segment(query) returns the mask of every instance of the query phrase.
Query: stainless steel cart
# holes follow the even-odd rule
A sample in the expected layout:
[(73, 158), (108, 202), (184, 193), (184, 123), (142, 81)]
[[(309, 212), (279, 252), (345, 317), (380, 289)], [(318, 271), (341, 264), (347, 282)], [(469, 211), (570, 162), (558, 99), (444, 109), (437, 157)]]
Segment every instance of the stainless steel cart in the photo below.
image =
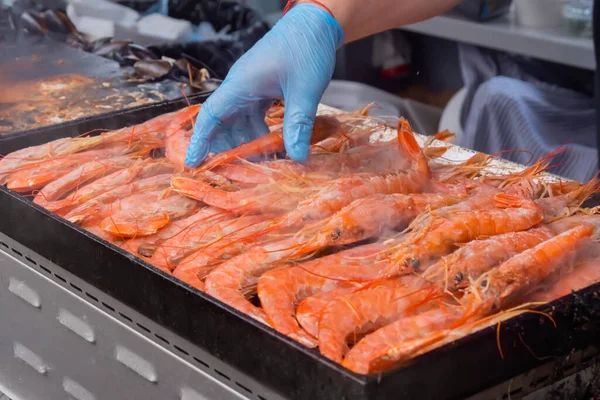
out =
[[(199, 348), (168, 331), (121, 303), (0, 233), (0, 343), (0, 400), (51, 399), (73, 398), (78, 400), (123, 399), (179, 399), (183, 400), (238, 399), (274, 400), (283, 398), (266, 387), (237, 371)], [(471, 399), (541, 399), (558, 386), (563, 393), (571, 393), (594, 376), (595, 351), (575, 354), (563, 369), (567, 375), (562, 379), (553, 375), (553, 365), (546, 365), (479, 394)], [(540, 382), (548, 383), (543, 389), (539, 389)]]

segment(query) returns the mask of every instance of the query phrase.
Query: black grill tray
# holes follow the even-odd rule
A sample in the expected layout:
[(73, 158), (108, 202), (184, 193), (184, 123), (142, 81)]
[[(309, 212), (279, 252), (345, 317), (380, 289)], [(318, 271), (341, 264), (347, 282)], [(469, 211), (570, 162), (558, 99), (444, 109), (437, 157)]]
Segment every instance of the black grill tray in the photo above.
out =
[[(600, 341), (600, 284), (560, 299), (540, 309), (551, 313), (557, 323), (556, 329), (547, 318), (534, 314), (524, 314), (501, 324), (500, 339), (505, 359), (499, 354), (496, 327), (488, 328), (419, 357), (400, 367), (381, 374), (366, 376), (357, 375), (322, 357), (314, 350), (309, 350), (203, 293), (192, 288), (161, 272), (133, 256), (34, 204), (29, 200), (0, 186), (0, 231), (37, 253), (177, 334), (195, 344), (286, 397), (296, 399), (456, 399), (471, 395), (507, 380), (551, 359), (562, 360), (575, 349), (584, 349)], [(118, 128), (139, 123), (161, 114), (185, 106), (185, 101), (173, 101), (115, 113), (105, 118), (92, 118), (28, 134), (0, 139), (0, 153), (5, 154), (28, 146), (41, 144), (60, 137), (75, 136), (96, 128)], [(194, 98), (192, 102), (202, 102), (204, 97)]]

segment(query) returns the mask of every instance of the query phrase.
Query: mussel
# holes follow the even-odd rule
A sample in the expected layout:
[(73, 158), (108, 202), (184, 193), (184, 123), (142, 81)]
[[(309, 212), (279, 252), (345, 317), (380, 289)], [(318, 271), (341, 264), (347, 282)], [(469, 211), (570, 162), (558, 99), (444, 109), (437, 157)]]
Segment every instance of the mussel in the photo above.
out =
[(26, 11), (21, 15), (20, 20), (20, 27), (28, 33), (36, 35), (44, 35), (48, 32), (48, 28), (41, 17), (35, 12)]
[(94, 50), (94, 54), (105, 57), (117, 53), (124, 54), (127, 50), (127, 46), (132, 42), (128, 40), (109, 40), (101, 44)]
[(97, 55), (112, 59), (118, 62), (122, 65), (134, 65), (140, 61), (155, 61), (160, 59), (160, 56), (150, 49), (135, 44), (127, 40), (118, 40), (114, 41), (111, 40), (107, 41), (103, 41), (94, 46), (93, 53)]
[(169, 74), (172, 68), (171, 62), (164, 60), (142, 60), (134, 63), (134, 68), (136, 72), (140, 77), (148, 79), (158, 79), (163, 78)]
[(42, 13), (41, 13), (40, 17), (47, 27), (49, 31), (57, 33), (80, 35), (74, 25), (65, 13), (59, 10), (55, 10), (49, 9)]
[(159, 60), (140, 60), (134, 64), (134, 69), (139, 76), (146, 79), (169, 79), (188, 84), (193, 88), (204, 91), (207, 90), (205, 83), (209, 80), (210, 76), (209, 72), (205, 68), (200, 69), (196, 68), (187, 59), (181, 59), (175, 60), (164, 58)]
[(128, 50), (130, 54), (136, 58), (141, 61), (154, 60), (158, 60), (160, 59), (159, 55), (155, 53), (150, 49), (144, 47), (133, 43), (128, 44)]

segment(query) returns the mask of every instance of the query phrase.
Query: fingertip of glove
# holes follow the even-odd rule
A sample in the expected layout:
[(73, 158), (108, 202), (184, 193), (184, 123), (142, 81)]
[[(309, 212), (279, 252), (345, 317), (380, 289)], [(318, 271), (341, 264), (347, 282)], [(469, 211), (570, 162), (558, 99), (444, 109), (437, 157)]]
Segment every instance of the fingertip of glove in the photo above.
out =
[(199, 166), (204, 160), (208, 156), (209, 146), (206, 141), (200, 141), (202, 142), (196, 143), (189, 147), (186, 156), (185, 163), (187, 167), (191, 168), (195, 168)]
[(308, 158), (309, 150), (309, 145), (302, 143), (296, 143), (290, 146), (290, 150), (288, 152), (289, 157), (294, 161), (300, 162), (304, 162)]
[(200, 165), (200, 161), (198, 161), (191, 159), (188, 156), (185, 160), (185, 166), (189, 168), (196, 168)]

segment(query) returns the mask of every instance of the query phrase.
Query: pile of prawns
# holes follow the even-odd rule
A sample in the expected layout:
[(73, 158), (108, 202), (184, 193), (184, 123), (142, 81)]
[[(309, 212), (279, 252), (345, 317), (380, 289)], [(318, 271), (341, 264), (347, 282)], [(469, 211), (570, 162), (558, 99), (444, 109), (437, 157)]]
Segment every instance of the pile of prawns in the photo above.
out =
[(191, 106), (135, 126), (91, 136), (62, 139), (17, 151), (0, 159), (0, 183), (15, 191), (34, 194), (34, 202), (261, 322), (360, 374), (379, 372), (537, 304), (550, 301), (600, 280), (600, 253), (594, 240), (600, 227), (600, 216), (581, 206), (599, 188), (596, 178), (585, 184), (544, 180), (543, 175), (560, 149), (521, 171), (497, 176), (485, 171), (492, 158), (479, 153), (461, 164), (442, 162), (447, 147), (434, 140), (452, 137), (445, 131), (419, 145), (406, 119), (399, 119), (396, 140), (373, 142), (369, 139), (382, 127), (367, 115), (369, 107), (351, 113), (317, 117), (308, 161), (301, 164), (276, 156), (284, 151), (282, 124), (284, 107), (274, 106), (265, 118), (271, 132), (230, 151), (211, 156), (196, 170), (185, 169), (184, 160), (199, 106)]

